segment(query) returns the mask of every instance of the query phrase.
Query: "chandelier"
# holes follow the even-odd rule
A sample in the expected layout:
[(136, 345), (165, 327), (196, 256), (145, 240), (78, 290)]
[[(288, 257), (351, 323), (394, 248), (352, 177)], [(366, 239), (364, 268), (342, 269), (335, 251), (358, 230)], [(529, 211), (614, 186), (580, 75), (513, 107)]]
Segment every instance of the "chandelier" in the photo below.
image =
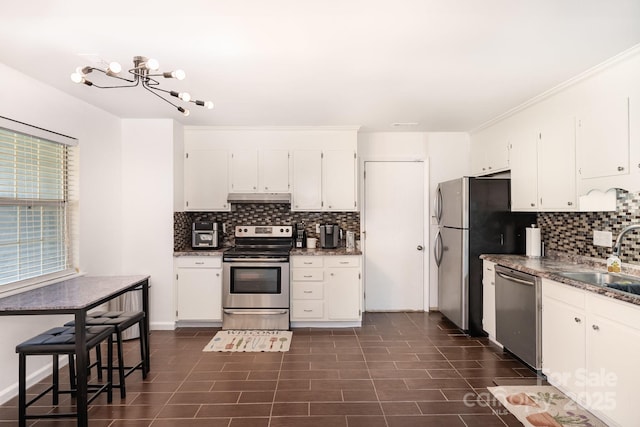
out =
[[(166, 90), (159, 87), (160, 83), (156, 78), (158, 77), (169, 78), (174, 78), (178, 80), (183, 80), (186, 76), (185, 72), (179, 69), (171, 72), (159, 72), (159, 61), (141, 56), (134, 56), (133, 61), (134, 67), (127, 71), (134, 77), (132, 78), (126, 78), (119, 75), (122, 70), (122, 66), (116, 62), (109, 63), (107, 68), (103, 69), (90, 66), (82, 67), (78, 67), (75, 72), (71, 74), (71, 80), (76, 83), (83, 84), (103, 89), (135, 87), (140, 85), (151, 93), (174, 107), (185, 116), (191, 114), (189, 110), (174, 103), (160, 93), (164, 93), (179, 99), (184, 102), (190, 102), (200, 106), (210, 109), (214, 107), (213, 101), (204, 101), (192, 99), (190, 93)], [(109, 77), (117, 79), (128, 83), (117, 84), (106, 86), (99, 85), (87, 79), (87, 75), (94, 71), (102, 73)]]

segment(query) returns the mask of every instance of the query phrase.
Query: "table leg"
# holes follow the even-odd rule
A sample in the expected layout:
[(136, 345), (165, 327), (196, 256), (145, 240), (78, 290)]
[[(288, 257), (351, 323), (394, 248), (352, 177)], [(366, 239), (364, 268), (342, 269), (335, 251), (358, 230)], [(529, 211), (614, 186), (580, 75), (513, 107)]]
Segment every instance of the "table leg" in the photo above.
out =
[(78, 427), (88, 427), (88, 373), (88, 359), (86, 349), (86, 310), (80, 310), (75, 312), (75, 337), (76, 375), (77, 379), (76, 384), (77, 389), (76, 398), (77, 411), (78, 415), (77, 422)]
[(142, 284), (142, 296), (143, 310), (145, 314), (144, 322), (145, 324), (145, 332), (146, 336), (145, 339), (146, 343), (145, 356), (146, 371), (149, 372), (150, 370), (150, 326), (149, 295), (149, 282), (147, 278)]

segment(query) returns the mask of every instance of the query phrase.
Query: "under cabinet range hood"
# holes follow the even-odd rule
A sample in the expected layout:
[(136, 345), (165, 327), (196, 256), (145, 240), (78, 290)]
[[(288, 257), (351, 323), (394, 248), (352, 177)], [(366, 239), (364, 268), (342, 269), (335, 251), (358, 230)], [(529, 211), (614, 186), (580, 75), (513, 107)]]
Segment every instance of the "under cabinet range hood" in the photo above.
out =
[(229, 193), (227, 200), (229, 203), (233, 203), (237, 204), (242, 203), (280, 203), (291, 204), (291, 193)]

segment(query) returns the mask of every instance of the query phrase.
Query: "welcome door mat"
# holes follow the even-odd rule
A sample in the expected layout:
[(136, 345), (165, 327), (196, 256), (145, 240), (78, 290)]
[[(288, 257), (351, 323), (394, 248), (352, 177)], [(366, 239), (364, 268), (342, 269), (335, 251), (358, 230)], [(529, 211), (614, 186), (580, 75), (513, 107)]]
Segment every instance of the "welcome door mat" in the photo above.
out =
[(548, 427), (606, 427), (608, 426), (553, 386), (500, 386), (487, 388), (524, 426), (533, 427), (543, 426)]
[(207, 344), (203, 350), (205, 352), (285, 352), (289, 350), (292, 337), (292, 331), (248, 330), (225, 330), (217, 332), (213, 339)]

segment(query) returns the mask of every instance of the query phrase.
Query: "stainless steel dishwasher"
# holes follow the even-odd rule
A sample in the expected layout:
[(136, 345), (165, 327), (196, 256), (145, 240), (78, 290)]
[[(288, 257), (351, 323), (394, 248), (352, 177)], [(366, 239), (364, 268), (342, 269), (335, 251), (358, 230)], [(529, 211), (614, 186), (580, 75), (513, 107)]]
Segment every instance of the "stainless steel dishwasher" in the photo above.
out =
[(535, 276), (497, 265), (495, 269), (496, 275), (495, 285), (496, 289), (496, 339), (510, 352), (536, 370), (541, 370), (541, 303), (540, 280)]

